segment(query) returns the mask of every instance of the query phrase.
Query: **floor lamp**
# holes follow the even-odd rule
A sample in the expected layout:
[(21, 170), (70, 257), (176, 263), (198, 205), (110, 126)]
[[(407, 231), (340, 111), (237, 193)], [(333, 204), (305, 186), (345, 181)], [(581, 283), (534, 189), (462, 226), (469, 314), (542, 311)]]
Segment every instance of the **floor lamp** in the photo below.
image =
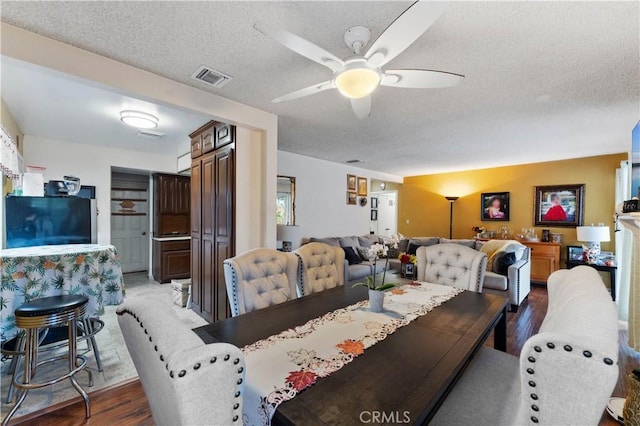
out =
[(450, 205), (450, 213), (449, 234), (449, 239), (452, 239), (453, 221), (453, 206), (454, 202), (460, 197), (454, 196), (446, 196), (445, 198), (449, 201)]

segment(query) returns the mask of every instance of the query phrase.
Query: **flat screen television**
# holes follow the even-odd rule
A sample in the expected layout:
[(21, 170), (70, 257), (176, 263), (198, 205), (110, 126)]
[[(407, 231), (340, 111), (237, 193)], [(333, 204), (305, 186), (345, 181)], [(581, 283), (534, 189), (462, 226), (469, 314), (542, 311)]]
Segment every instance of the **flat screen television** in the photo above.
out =
[(84, 244), (95, 243), (97, 239), (96, 224), (96, 205), (95, 200), (76, 197), (20, 197), (8, 196), (5, 205), (6, 242), (7, 248), (13, 248), (46, 245), (75, 244)]

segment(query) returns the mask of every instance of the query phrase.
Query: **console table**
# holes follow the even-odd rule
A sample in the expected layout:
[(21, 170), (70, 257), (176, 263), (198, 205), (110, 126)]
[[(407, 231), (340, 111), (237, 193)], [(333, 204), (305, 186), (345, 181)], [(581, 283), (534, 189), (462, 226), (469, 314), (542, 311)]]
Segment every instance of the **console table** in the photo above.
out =
[(599, 271), (608, 272), (610, 276), (611, 292), (612, 301), (616, 301), (616, 276), (617, 266), (609, 266), (602, 264), (589, 264), (583, 261), (573, 260), (567, 260), (566, 265), (568, 269), (578, 266), (584, 265), (589, 266)]
[(544, 283), (546, 284), (549, 276), (554, 272), (560, 269), (560, 256), (561, 244), (549, 242), (536, 242), (522, 241), (520, 242), (531, 249), (531, 281)]

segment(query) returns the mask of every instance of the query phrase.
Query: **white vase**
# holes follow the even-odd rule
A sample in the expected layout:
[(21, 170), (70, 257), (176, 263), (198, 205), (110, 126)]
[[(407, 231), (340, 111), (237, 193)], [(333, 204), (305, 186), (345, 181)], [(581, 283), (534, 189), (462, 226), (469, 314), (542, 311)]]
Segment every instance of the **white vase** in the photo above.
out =
[(369, 296), (370, 308), (372, 312), (383, 312), (383, 305), (385, 293), (384, 291), (378, 291), (369, 289)]

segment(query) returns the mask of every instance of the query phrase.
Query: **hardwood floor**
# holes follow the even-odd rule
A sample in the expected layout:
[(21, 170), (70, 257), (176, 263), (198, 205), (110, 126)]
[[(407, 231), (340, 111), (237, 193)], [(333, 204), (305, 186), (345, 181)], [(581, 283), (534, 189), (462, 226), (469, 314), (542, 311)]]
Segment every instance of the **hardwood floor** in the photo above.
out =
[[(69, 426), (118, 424), (119, 426), (152, 425), (153, 421), (146, 397), (139, 381), (133, 380), (122, 385), (90, 393), (91, 399), (92, 416), (89, 420), (84, 418), (84, 406), (80, 398), (24, 417), (15, 419), (12, 424), (27, 426), (50, 426), (64, 424)], [(525, 341), (539, 329), (547, 310), (547, 288), (534, 286), (526, 303), (522, 305), (517, 313), (508, 313), (507, 336), (508, 343), (507, 352), (518, 357)], [(627, 375), (640, 365), (640, 354), (632, 351), (626, 345), (627, 331), (620, 331), (620, 353), (619, 357), (620, 377), (614, 392), (615, 396), (626, 396)], [(600, 426), (612, 426), (618, 424), (605, 413), (600, 422)], [(487, 345), (491, 347), (493, 339), (491, 335), (487, 340)]]

